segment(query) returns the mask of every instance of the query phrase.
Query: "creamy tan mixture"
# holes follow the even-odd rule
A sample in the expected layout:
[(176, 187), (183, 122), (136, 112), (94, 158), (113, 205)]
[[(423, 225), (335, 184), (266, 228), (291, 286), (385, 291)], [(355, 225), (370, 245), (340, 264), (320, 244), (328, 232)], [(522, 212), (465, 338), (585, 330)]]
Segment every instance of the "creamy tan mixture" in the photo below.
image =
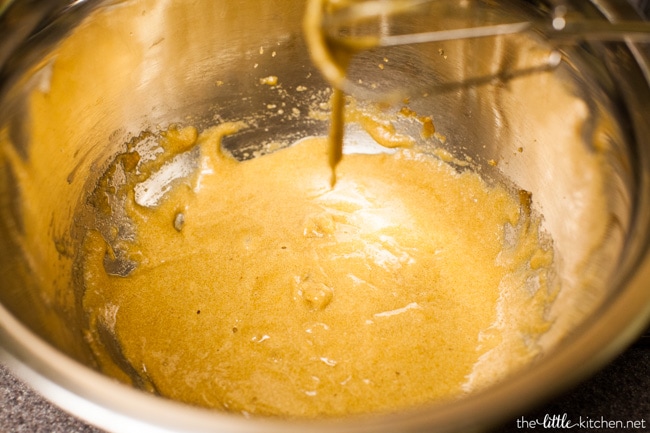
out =
[[(226, 123), (198, 134), (194, 128), (170, 129), (159, 138), (163, 153), (154, 161), (142, 161), (134, 149), (118, 157), (101, 182), (94, 199), (99, 210), (107, 193), (126, 196), (126, 213), (135, 226), (135, 237), (111, 249), (99, 231), (89, 231), (85, 243), (83, 308), (89, 316), (87, 338), (103, 371), (156, 393), (193, 404), (249, 414), (311, 417), (382, 411), (459, 397), (472, 388), (495, 380), (494, 373), (476, 372), (477, 361), (503, 339), (497, 324), (504, 282), (550, 264), (553, 256), (539, 244), (537, 224), (530, 216), (527, 194), (516, 195), (504, 187), (487, 185), (476, 173), (458, 171), (440, 159), (407, 149), (375, 155), (349, 154), (338, 164), (336, 186), (331, 188), (327, 138), (310, 138), (265, 156), (240, 163), (220, 150), (221, 138), (246, 126)], [(168, 191), (156, 207), (144, 207), (136, 203), (137, 185), (178, 154), (199, 147), (198, 169)], [(105, 264), (119, 255), (135, 266), (126, 276), (108, 275)], [(117, 173), (126, 178), (120, 191), (108, 186)], [(535, 326), (544, 328), (543, 320), (535, 318)]]

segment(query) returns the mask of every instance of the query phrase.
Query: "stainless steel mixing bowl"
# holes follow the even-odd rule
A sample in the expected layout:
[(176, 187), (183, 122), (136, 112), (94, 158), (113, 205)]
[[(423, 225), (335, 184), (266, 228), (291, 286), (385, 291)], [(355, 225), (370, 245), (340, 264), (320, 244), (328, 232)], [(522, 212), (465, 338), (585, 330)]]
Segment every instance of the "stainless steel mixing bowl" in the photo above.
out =
[[(172, 124), (207, 126), (227, 120), (245, 119), (255, 127), (229, 137), (223, 144), (242, 160), (270, 143), (287, 145), (304, 136), (326, 134), (328, 120), (306, 115), (315, 105), (328, 102), (328, 86), (310, 60), (301, 27), (305, 3), (300, 0), (233, 1), (227, 0), (170, 1), (166, 0), (9, 0), (0, 7), (0, 267), (0, 338), (2, 359), (44, 395), (67, 410), (103, 428), (116, 431), (239, 431), (435, 431), (480, 430), (553, 395), (604, 365), (645, 329), (650, 313), (650, 254), (650, 54), (632, 42), (579, 42), (551, 46), (537, 33), (400, 48), (394, 51), (369, 53), (354, 62), (350, 73), (355, 82), (372, 90), (413, 82), (410, 107), (422, 115), (433, 116), (439, 135), (436, 145), (493, 180), (505, 180), (532, 193), (534, 208), (544, 216), (544, 229), (553, 237), (560, 291), (546, 311), (551, 329), (533, 342), (539, 353), (527, 367), (511, 372), (497, 384), (454, 402), (348, 419), (305, 421), (254, 419), (191, 407), (118, 383), (98, 372), (83, 335), (85, 317), (79, 302), (84, 290), (77, 269), (83, 229), (98, 223), (88, 216), (89, 196), (111, 159), (143, 130), (158, 131)], [(475, 1), (444, 1), (446, 13), (434, 21), (424, 17), (411, 23), (385, 22), (386, 27), (408, 26), (407, 31), (510, 19), (548, 19), (557, 1)], [(605, 20), (639, 19), (629, 5), (618, 0), (564, 1), (572, 17)], [(353, 144), (369, 140), (361, 129), (349, 124), (346, 141)], [(563, 56), (559, 67), (548, 69), (543, 61), (555, 51)], [(280, 85), (269, 86), (264, 77), (277, 76)]]

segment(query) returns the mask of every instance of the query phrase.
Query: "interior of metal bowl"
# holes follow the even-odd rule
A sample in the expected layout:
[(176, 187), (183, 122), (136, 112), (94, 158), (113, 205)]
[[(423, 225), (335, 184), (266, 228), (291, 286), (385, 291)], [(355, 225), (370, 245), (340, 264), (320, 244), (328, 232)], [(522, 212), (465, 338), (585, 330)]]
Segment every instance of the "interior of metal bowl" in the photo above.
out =
[[(13, 37), (0, 37), (0, 126), (1, 173), (0, 266), (2, 277), (0, 333), (5, 358), (51, 399), (104, 428), (139, 431), (210, 431), (216, 428), (237, 431), (301, 429), (303, 424), (243, 418), (191, 408), (115, 383), (93, 370), (95, 364), (83, 334), (85, 316), (79, 303), (84, 290), (77, 271), (83, 230), (102, 223), (93, 218), (88, 199), (112, 159), (145, 130), (155, 134), (174, 124), (204, 128), (227, 121), (245, 120), (254, 126), (224, 139), (224, 146), (242, 160), (314, 135), (326, 135), (329, 118), (306, 115), (329, 100), (331, 87), (312, 63), (301, 31), (305, 4), (302, 0), (243, 2), (205, 0), (182, 2), (143, 0), (86, 2), (10, 2), (2, 14), (7, 23), (24, 18), (23, 36), (7, 25)], [(503, 181), (532, 193), (533, 209), (543, 216), (543, 227), (552, 238), (557, 265), (554, 277), (561, 289), (545, 311), (551, 327), (534, 342), (539, 351), (533, 363), (506, 376), (499, 384), (454, 403), (386, 416), (311, 423), (310, 428), (391, 431), (415, 431), (436, 426), (442, 431), (486, 425), (544, 397), (601, 365), (642, 330), (650, 310), (650, 292), (645, 284), (650, 264), (647, 255), (650, 187), (650, 99), (648, 53), (626, 41), (550, 43), (537, 32), (441, 43), (365, 53), (351, 65), (350, 79), (366, 89), (394, 89), (404, 83), (418, 82), (409, 89), (410, 106), (420, 114), (433, 117), (439, 135), (435, 146), (464, 161), (490, 181)], [(456, 27), (469, 22), (493, 22), (506, 18), (543, 20), (552, 16), (553, 2), (504, 0), (496, 2), (443, 2), (449, 20), (439, 19), (435, 25)], [(591, 19), (634, 19), (632, 8), (619, 2), (575, 2), (569, 2), (572, 16)], [(352, 145), (371, 140), (359, 127), (347, 125), (346, 143)], [(406, 28), (416, 32), (432, 24), (424, 15)], [(561, 65), (548, 67), (548, 57), (562, 55)], [(278, 84), (268, 86), (265, 77), (278, 77)]]

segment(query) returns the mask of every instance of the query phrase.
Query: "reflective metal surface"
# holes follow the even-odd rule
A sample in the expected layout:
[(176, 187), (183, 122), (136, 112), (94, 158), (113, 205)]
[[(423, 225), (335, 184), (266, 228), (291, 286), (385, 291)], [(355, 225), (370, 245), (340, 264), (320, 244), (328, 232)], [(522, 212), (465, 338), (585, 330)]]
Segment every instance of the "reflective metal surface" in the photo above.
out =
[[(83, 334), (84, 315), (78, 301), (84, 290), (75, 273), (83, 227), (93, 223), (83, 211), (88, 197), (112, 157), (143, 130), (158, 130), (172, 124), (192, 124), (201, 127), (228, 120), (244, 119), (257, 126), (230, 137), (224, 144), (243, 160), (270, 142), (286, 146), (302, 136), (327, 133), (327, 121), (305, 115), (314, 102), (327, 102), (329, 86), (312, 63), (302, 35), (303, 1), (232, 2), (227, 0), (183, 2), (145, 0), (64, 2), (15, 0), (2, 9), (0, 32), (0, 273), (4, 276), (0, 296), (0, 339), (2, 356), (15, 371), (56, 403), (110, 431), (303, 431), (307, 427), (312, 431), (471, 431), (488, 426), (535, 403), (599, 368), (632, 341), (647, 325), (650, 312), (650, 258), (648, 254), (650, 207), (650, 75), (647, 50), (626, 42), (549, 45), (540, 35), (529, 34), (371, 52), (354, 60), (350, 72), (351, 81), (369, 89), (402, 87), (411, 90), (410, 106), (420, 114), (432, 116), (441, 136), (438, 145), (494, 181), (504, 180), (530, 192), (555, 245), (562, 288), (548, 312), (553, 328), (538, 342), (543, 354), (530, 366), (489, 389), (453, 403), (400, 413), (332, 421), (296, 422), (246, 418), (184, 406), (122, 385), (97, 372)], [(464, 20), (488, 22), (503, 14), (526, 19), (549, 15), (554, 2), (503, 0), (495, 10), (480, 2), (455, 2), (440, 25), (455, 25)], [(572, 14), (591, 19), (632, 20), (637, 16), (631, 7), (618, 1), (570, 2)], [(563, 55), (558, 68), (538, 67), (554, 51)], [(352, 124), (346, 132), (350, 143), (367, 139)], [(281, 86), (270, 87), (259, 80), (278, 75)], [(462, 77), (463, 86), (446, 86)]]

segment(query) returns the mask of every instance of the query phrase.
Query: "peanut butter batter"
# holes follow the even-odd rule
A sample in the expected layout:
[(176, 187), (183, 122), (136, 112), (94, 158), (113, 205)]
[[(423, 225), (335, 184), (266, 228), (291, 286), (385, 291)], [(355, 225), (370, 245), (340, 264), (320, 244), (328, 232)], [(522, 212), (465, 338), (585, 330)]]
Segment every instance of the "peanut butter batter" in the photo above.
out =
[[(327, 138), (309, 138), (268, 155), (239, 163), (221, 149), (221, 138), (247, 126), (227, 122), (199, 134), (194, 128), (170, 129), (160, 136), (161, 153), (156, 160), (143, 161), (133, 147), (117, 158), (98, 187), (95, 198), (99, 212), (111, 212), (101, 206), (108, 194), (121, 197), (135, 235), (111, 247), (99, 230), (88, 232), (85, 243), (83, 307), (88, 317), (86, 334), (100, 367), (108, 374), (163, 396), (202, 406), (242, 413), (306, 418), (384, 411), (455, 398), (498, 379), (500, 357), (478, 372), (476, 367), (505, 339), (503, 296), (508, 297), (508, 306), (536, 302), (541, 312), (548, 296), (546, 287), (533, 294), (521, 289), (524, 282), (552, 264), (552, 255), (539, 241), (537, 222), (530, 214), (528, 195), (485, 183), (475, 172), (460, 172), (444, 161), (409, 148), (391, 153), (346, 155), (337, 167), (337, 184), (331, 188)], [(153, 207), (137, 204), (143, 181), (176, 156), (193, 150), (199, 154), (194, 172), (174, 182)], [(528, 337), (544, 331), (546, 324), (540, 315), (529, 318)], [(131, 266), (119, 275), (107, 271), (107, 263), (119, 257)], [(507, 349), (523, 359), (535, 353), (510, 341)], [(120, 189), (108, 186), (118, 177), (124, 178)]]

